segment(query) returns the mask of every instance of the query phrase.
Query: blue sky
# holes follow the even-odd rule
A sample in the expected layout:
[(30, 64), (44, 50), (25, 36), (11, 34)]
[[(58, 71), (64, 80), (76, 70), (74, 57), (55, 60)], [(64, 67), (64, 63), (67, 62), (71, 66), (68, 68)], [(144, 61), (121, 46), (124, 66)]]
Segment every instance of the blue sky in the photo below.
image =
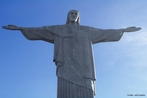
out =
[[(146, 0), (73, 0), (75, 1), (67, 0), (26, 0), (1, 0), (0, 5), (1, 6), (0, 13), (0, 26), (10, 24), (14, 24), (19, 26), (30, 27), (38, 27), (48, 25), (65, 24), (68, 11), (72, 9), (79, 10), (81, 15), (81, 25), (86, 25), (98, 28), (105, 29), (118, 29), (127, 27), (131, 26), (135, 26), (142, 27), (141, 31), (130, 33), (125, 33), (119, 42), (112, 42), (100, 43), (93, 46), (95, 62), (97, 79), (96, 84), (96, 94), (95, 98), (128, 98), (127, 94), (144, 94), (147, 96), (147, 35), (147, 4)], [(53, 55), (53, 45), (49, 43), (41, 41), (30, 41), (25, 38), (19, 31), (11, 31), (0, 28), (0, 98), (56, 98), (57, 85), (56, 72), (56, 67), (52, 61)], [(139, 96), (134, 98), (140, 98)]]

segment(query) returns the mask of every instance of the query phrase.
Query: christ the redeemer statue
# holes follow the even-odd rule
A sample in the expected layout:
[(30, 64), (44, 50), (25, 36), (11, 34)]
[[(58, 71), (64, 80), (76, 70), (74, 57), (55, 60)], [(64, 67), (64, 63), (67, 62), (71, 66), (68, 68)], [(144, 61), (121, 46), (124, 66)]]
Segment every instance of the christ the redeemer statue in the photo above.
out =
[(20, 30), (25, 37), (30, 40), (42, 40), (54, 44), (54, 56), (53, 61), (54, 61), (57, 68), (58, 87), (57, 98), (94, 98), (95, 92), (95, 87), (94, 83), (96, 79), (95, 75), (95, 71), (93, 57), (92, 44), (95, 44), (101, 42), (111, 42), (120, 40), (124, 32), (131, 32), (140, 30), (142, 28), (130, 27), (129, 27), (125, 29), (106, 29), (106, 30), (94, 28), (93, 27), (85, 26), (80, 25), (80, 15), (78, 11), (76, 10), (70, 10), (67, 16), (67, 20), (65, 25), (55, 25), (51, 26), (35, 27), (20, 27), (13, 25), (3, 26), (4, 29), (15, 30)]

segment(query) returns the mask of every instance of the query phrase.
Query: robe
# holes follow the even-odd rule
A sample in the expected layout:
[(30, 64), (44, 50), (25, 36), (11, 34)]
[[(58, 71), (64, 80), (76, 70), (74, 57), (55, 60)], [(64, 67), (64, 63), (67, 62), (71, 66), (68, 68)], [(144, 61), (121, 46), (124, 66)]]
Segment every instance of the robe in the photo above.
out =
[[(70, 98), (74, 98), (73, 96), (76, 95), (75, 98), (77, 98), (78, 98), (78, 94), (78, 92), (83, 91), (87, 94), (87, 93), (92, 91), (92, 95), (89, 93), (89, 95), (82, 95), (83, 96), (91, 96), (86, 98), (92, 98), (95, 93), (94, 82), (96, 80), (95, 71), (95, 67), (93, 57), (93, 53), (92, 44), (95, 44), (101, 42), (105, 42), (118, 41), (122, 37), (123, 33), (121, 29), (106, 29), (106, 30), (94, 28), (93, 27), (78, 25), (73, 25), (69, 24), (67, 25), (61, 25), (47, 26), (32, 28), (22, 28), (21, 32), (22, 32), (25, 37), (30, 40), (41, 40), (49, 42), (53, 44), (54, 44), (54, 56), (53, 60), (55, 63), (57, 67), (57, 71), (56, 72), (58, 79), (58, 98)], [(77, 93), (73, 93), (70, 97), (70, 94), (67, 94), (67, 92), (74, 92), (77, 91)], [(79, 93), (79, 98), (82, 98), (80, 95)], [(73, 84), (75, 86), (69, 86)], [(86, 89), (85, 91), (81, 89)]]

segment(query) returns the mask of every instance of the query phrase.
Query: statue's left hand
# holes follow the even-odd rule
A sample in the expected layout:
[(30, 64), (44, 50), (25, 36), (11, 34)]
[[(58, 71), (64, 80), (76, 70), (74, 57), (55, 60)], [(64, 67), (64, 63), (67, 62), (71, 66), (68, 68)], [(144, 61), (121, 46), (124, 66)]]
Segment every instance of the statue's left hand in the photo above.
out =
[(123, 32), (132, 32), (137, 31), (142, 29), (139, 27), (129, 27), (125, 29), (124, 28)]
[(7, 26), (2, 26), (2, 28), (10, 30), (21, 30), (21, 28), (15, 25), (9, 25)]

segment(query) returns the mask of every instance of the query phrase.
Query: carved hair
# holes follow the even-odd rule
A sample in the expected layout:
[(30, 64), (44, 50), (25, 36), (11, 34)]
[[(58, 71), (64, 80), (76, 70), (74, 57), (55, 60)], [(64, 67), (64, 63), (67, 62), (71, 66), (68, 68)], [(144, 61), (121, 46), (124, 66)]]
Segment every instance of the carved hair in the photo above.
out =
[(80, 23), (80, 13), (76, 10), (70, 10), (67, 15), (66, 25), (67, 24), (71, 23), (70, 22), (69, 17), (69, 13), (72, 11), (77, 11), (77, 12), (79, 15), (77, 22), (78, 26)]

